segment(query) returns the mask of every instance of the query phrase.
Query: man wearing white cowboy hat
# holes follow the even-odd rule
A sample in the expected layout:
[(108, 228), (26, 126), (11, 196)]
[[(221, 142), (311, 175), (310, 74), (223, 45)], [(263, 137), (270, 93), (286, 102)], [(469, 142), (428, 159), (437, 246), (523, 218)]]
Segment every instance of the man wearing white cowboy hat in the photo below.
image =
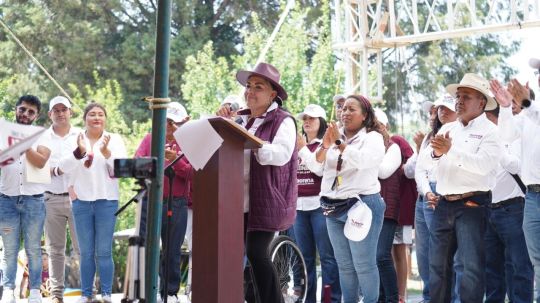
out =
[[(520, 175), (527, 188), (524, 211), (523, 226), (528, 252), (534, 268), (535, 276), (535, 281), (540, 281), (540, 239), (538, 235), (540, 232), (540, 163), (538, 160), (540, 157), (540, 125), (540, 104), (537, 102), (532, 102), (524, 95), (520, 98), (516, 98), (515, 94), (512, 94), (496, 80), (491, 80), (491, 89), (500, 105), (499, 122), (499, 126), (501, 137), (506, 141), (511, 142), (516, 139), (521, 138), (521, 168)], [(512, 116), (512, 98), (523, 108), (520, 114)], [(532, 58), (529, 62), (531, 67), (538, 69), (540, 68), (540, 60)], [(536, 300), (540, 301), (540, 295), (536, 294)]]
[(488, 81), (475, 74), (465, 74), (460, 83), (448, 85), (446, 89), (448, 93), (456, 97), (456, 112), (459, 120), (444, 125), (430, 143), (433, 149), (432, 156), (438, 166), (436, 191), (441, 195), (438, 201), (432, 199), (429, 203), (436, 205), (431, 228), (430, 267), (430, 293), (432, 302), (444, 303), (451, 301), (452, 266), (456, 250), (458, 260), (463, 266), (463, 274), (458, 284), (460, 300), (464, 302), (477, 303), (483, 302), (485, 279), (485, 259), (484, 238), (487, 215), (487, 205), (491, 203), (491, 189), (494, 183), (494, 173), (500, 158), (500, 147), (498, 141), (496, 126), (486, 118), (484, 111), (496, 108), (496, 102), (490, 93)]

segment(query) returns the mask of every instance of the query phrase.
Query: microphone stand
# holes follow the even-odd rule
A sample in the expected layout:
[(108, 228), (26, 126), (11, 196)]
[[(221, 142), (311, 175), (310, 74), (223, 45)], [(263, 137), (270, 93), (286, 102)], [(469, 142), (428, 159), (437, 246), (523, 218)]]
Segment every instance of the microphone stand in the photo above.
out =
[(169, 233), (170, 229), (170, 225), (172, 220), (172, 202), (173, 196), (172, 194), (173, 180), (176, 174), (175, 173), (173, 167), (178, 161), (184, 157), (183, 153), (175, 159), (166, 167), (164, 171), (164, 175), (168, 177), (169, 193), (167, 199), (167, 206), (166, 210), (167, 222), (165, 228), (165, 240), (163, 244), (164, 262), (166, 265), (164, 271), (163, 302), (167, 303), (168, 295), (168, 284), (169, 276), (168, 278), (169, 268), (169, 257), (170, 237)]

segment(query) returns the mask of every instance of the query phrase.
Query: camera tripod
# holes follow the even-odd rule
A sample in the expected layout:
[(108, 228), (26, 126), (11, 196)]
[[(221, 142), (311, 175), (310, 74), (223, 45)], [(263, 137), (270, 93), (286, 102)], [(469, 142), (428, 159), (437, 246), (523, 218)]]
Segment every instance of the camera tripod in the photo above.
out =
[(149, 188), (151, 184), (150, 180), (146, 179), (145, 182), (146, 187), (140, 188), (135, 196), (118, 210), (115, 214), (116, 216), (123, 211), (129, 204), (133, 202), (137, 203), (136, 218), (136, 226), (134, 235), (130, 236), (129, 239), (128, 253), (126, 265), (126, 273), (124, 283), (124, 297), (121, 301), (122, 303), (141, 302), (145, 302), (145, 240), (140, 234), (142, 210), (142, 202), (147, 193), (147, 188)]

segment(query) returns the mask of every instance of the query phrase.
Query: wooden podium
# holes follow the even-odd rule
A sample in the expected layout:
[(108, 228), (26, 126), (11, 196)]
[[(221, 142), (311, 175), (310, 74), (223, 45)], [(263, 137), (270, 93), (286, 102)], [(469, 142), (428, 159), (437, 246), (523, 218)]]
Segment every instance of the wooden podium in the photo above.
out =
[(218, 117), (209, 119), (212, 126), (224, 140), (222, 145), (211, 158), (202, 171), (196, 171), (194, 178), (193, 207), (192, 300), (193, 303), (239, 303), (244, 302), (243, 293), (243, 273), (244, 239), (243, 223), (244, 185), (243, 175), (244, 169), (244, 150), (262, 147), (262, 141), (249, 133), (235, 122)]

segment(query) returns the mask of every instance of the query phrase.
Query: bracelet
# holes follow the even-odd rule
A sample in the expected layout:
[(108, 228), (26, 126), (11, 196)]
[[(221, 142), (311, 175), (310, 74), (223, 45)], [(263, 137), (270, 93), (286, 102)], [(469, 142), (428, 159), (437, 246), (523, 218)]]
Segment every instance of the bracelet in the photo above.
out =
[(78, 146), (74, 151), (73, 154), (76, 159), (79, 160), (83, 159), (86, 155), (86, 152), (84, 153), (83, 154)]

